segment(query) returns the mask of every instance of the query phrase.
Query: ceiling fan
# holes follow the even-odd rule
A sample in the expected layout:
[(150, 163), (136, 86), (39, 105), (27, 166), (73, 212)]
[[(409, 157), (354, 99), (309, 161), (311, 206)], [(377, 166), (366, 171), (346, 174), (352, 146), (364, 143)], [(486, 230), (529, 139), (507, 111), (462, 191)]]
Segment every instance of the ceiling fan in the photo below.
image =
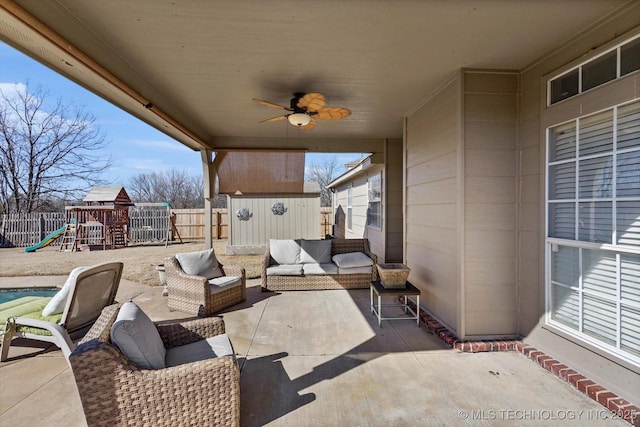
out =
[(341, 107), (324, 107), (326, 98), (323, 94), (315, 92), (309, 93), (303, 93), (299, 92), (294, 94), (290, 102), (290, 107), (287, 107), (267, 101), (255, 98), (252, 99), (261, 104), (270, 107), (292, 112), (260, 121), (260, 123), (279, 121), (286, 119), (293, 125), (305, 130), (309, 130), (315, 128), (317, 124), (316, 119), (329, 120), (338, 120), (348, 116), (352, 113), (349, 109)]

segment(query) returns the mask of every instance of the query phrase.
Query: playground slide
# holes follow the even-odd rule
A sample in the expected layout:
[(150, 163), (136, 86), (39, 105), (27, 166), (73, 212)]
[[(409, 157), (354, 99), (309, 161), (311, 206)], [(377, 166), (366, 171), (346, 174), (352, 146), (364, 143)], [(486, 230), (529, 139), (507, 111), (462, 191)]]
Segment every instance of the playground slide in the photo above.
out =
[(59, 229), (54, 231), (48, 235), (40, 242), (34, 245), (25, 248), (25, 252), (34, 252), (38, 249), (42, 248), (49, 245), (56, 239), (64, 234), (67, 229), (68, 225), (66, 224)]

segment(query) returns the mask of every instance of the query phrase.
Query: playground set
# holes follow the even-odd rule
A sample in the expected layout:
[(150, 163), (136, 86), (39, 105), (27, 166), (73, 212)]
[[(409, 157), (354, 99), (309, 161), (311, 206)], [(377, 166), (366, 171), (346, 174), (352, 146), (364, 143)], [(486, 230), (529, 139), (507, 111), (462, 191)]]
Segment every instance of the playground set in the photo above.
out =
[(66, 221), (65, 225), (51, 233), (35, 245), (25, 248), (25, 252), (34, 252), (38, 249), (48, 246), (59, 238), (62, 238), (60, 251), (103, 250), (122, 248), (127, 246), (129, 242), (129, 208), (133, 206), (138, 207), (162, 207), (166, 210), (167, 218), (167, 232), (165, 238), (165, 247), (168, 243), (171, 230), (181, 239), (170, 211), (170, 203), (144, 203), (134, 204), (130, 199), (124, 187), (94, 187), (82, 201), (86, 204), (82, 206), (65, 206), (65, 213)]

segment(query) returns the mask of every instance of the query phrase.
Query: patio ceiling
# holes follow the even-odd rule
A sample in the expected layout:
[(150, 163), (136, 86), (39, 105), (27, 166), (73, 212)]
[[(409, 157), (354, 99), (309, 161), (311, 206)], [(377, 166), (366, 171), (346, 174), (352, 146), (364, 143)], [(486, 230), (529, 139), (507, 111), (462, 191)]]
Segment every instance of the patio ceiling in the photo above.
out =
[[(628, 0), (546, 0), (368, 1), (364, 0), (303, 2), (288, 0), (255, 1), (65, 0), (0, 0), (0, 38), (193, 149), (248, 148), (307, 149), (313, 151), (373, 151), (384, 138), (402, 138), (402, 119), (436, 90), (447, 78), (461, 68), (523, 69), (547, 52), (625, 4)], [(345, 106), (354, 113), (341, 121), (321, 121), (314, 130), (301, 132), (284, 121), (259, 124), (261, 120), (283, 113), (251, 101), (254, 96), (287, 106), (293, 92), (324, 92), (328, 106)]]

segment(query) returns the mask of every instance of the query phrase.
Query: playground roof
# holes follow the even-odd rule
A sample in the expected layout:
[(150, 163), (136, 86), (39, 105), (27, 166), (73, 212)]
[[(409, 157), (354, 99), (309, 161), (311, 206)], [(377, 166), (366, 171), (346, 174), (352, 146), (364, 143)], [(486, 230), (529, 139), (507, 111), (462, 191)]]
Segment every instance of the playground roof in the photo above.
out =
[(128, 205), (132, 203), (124, 187), (118, 186), (113, 186), (111, 187), (93, 187), (86, 196), (83, 201), (87, 203), (97, 202), (98, 203), (103, 203), (126, 204)]

